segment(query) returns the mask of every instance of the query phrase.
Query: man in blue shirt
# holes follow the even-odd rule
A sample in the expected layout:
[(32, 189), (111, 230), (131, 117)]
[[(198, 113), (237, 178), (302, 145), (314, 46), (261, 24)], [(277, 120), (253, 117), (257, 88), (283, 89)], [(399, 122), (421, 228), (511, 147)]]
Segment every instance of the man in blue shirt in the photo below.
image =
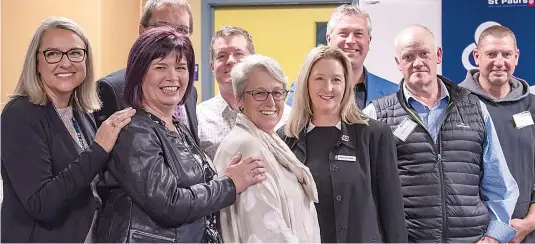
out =
[[(366, 12), (357, 5), (344, 4), (335, 9), (327, 25), (326, 38), (329, 46), (335, 46), (343, 50), (348, 56), (351, 62), (354, 76), (354, 83), (355, 99), (358, 107), (362, 109), (373, 100), (393, 93), (398, 90), (398, 85), (377, 76), (367, 71), (364, 65), (364, 61), (368, 53), (371, 40), (371, 32), (372, 28), (370, 18), (367, 12)], [(295, 88), (295, 81), (290, 89), (286, 103), (290, 106), (293, 104), (293, 99)]]
[(433, 34), (425, 26), (415, 25), (404, 29), (395, 39), (397, 64), (404, 77), (400, 84), (401, 88), (397, 93), (373, 101), (364, 111), (369, 117), (390, 124), (396, 139), (399, 172), (405, 208), (405, 213), (410, 242), (474, 242), (487, 243), (508, 242), (514, 238), (515, 230), (509, 224), (519, 194), (517, 185), (510, 173), (492, 121), (486, 106), (474, 95), (441, 76), (437, 75), (437, 65), (442, 61), (442, 49), (435, 46)]

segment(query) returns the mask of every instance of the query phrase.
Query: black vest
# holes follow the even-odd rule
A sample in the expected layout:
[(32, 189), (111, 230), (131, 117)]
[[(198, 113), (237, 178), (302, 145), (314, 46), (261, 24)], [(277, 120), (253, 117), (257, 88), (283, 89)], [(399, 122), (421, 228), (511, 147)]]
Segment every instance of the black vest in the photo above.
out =
[(485, 232), (490, 221), (488, 211), (481, 199), (479, 187), (482, 173), (482, 163), (483, 147), (485, 136), (485, 125), (479, 100), (476, 96), (441, 77), (439, 77), (445, 84), (450, 95), (450, 102), (446, 111), (446, 118), (441, 122), (436, 144), (420, 120), (418, 115), (406, 101), (403, 92), (403, 80), (400, 85), (401, 89), (397, 93), (379, 99), (373, 102), (377, 113), (377, 119), (388, 124), (393, 131), (406, 118), (411, 119), (418, 124), (405, 141), (396, 138), (399, 171), (405, 210), (406, 222), (409, 234), (409, 242), (475, 242), (481, 238)]

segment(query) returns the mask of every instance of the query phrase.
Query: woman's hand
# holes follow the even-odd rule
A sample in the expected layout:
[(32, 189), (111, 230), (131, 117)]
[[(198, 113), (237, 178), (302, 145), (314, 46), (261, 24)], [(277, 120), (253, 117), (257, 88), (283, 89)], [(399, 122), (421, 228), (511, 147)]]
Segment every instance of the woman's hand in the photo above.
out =
[(250, 156), (240, 161), (242, 156), (239, 152), (231, 161), (229, 165), (226, 169), (224, 174), (232, 179), (236, 188), (236, 193), (239, 194), (244, 191), (251, 186), (261, 182), (265, 180), (265, 175), (266, 171), (264, 163), (260, 157), (256, 157)]
[(95, 138), (95, 142), (101, 146), (105, 151), (109, 153), (113, 148), (116, 142), (118, 135), (122, 128), (128, 124), (131, 120), (131, 118), (136, 112), (136, 110), (132, 108), (128, 108), (116, 112), (103, 122), (97, 131)]

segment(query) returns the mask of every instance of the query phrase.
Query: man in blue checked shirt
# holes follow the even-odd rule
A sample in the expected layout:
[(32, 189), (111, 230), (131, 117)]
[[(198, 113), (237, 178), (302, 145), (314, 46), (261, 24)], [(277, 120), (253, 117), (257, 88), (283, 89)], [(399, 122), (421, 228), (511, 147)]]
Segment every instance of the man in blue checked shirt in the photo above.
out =
[(435, 46), (433, 34), (425, 26), (415, 25), (403, 30), (395, 39), (397, 65), (404, 77), (397, 93), (373, 101), (364, 111), (370, 117), (389, 124), (396, 138), (400, 179), (404, 201), (406, 221), (409, 234), (409, 242), (452, 242), (505, 243), (513, 239), (516, 231), (509, 224), (519, 194), (517, 185), (509, 171), (492, 121), (485, 105), (474, 95), (437, 74), (437, 64), (441, 63), (442, 49)]

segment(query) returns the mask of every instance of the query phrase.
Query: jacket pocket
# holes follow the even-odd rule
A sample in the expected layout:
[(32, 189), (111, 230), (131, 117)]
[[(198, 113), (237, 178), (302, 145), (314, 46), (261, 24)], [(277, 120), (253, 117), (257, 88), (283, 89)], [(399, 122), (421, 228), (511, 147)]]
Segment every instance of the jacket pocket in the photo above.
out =
[(154, 234), (141, 231), (137, 230), (132, 230), (131, 229), (129, 238), (131, 243), (173, 243), (177, 241), (173, 238), (166, 237)]

